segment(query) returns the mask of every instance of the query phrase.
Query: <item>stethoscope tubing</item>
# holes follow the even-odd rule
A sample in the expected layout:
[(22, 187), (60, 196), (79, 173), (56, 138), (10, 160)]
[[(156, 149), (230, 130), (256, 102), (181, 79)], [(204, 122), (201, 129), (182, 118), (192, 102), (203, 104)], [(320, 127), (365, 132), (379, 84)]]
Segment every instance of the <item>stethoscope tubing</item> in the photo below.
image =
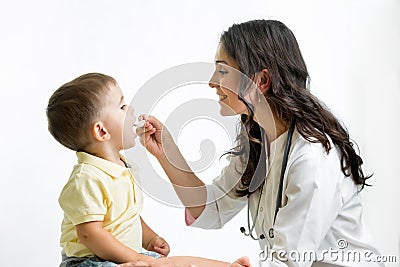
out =
[[(275, 214), (274, 212), (273, 226), (269, 229), (269, 237), (274, 239), (274, 231), (273, 227), (274, 226), (277, 214), (281, 205), (283, 189), (284, 174), (286, 170), (292, 139), (293, 134), (295, 127), (295, 121), (293, 120), (289, 129), (284, 152), (281, 169), (279, 186), (277, 195), (276, 199)], [(263, 189), (264, 183), (261, 183), (260, 188), (260, 193), (256, 210), (256, 213), (252, 224), (250, 227), (250, 199), (248, 195), (247, 215), (247, 219), (248, 233), (246, 233), (245, 229), (241, 226), (241, 232), (246, 236), (250, 236), (254, 240), (264, 239), (265, 238), (264, 234), (261, 234), (260, 237), (254, 237), (253, 233), (258, 217), (260, 205)], [(263, 144), (262, 148), (265, 146)]]

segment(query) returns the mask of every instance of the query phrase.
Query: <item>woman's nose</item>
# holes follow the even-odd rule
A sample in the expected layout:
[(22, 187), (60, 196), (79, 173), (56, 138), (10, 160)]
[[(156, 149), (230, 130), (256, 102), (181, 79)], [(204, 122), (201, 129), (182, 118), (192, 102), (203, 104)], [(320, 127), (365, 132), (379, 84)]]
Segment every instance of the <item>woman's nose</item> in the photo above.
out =
[(217, 80), (215, 76), (216, 73), (214, 72), (209, 82), (209, 87), (214, 88), (218, 87), (219, 86), (219, 82)]
[(214, 88), (218, 86), (218, 85), (210, 80), (209, 83), (209, 87)]

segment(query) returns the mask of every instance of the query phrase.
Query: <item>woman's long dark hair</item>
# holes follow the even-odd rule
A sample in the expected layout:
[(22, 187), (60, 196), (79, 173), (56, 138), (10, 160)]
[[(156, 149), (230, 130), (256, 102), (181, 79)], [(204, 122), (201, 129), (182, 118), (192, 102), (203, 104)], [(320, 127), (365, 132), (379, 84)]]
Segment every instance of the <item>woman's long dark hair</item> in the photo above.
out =
[[(268, 69), (271, 81), (271, 85), (265, 96), (269, 104), (279, 118), (289, 125), (294, 120), (298, 132), (308, 141), (322, 144), (328, 154), (331, 148), (327, 135), (331, 138), (332, 142), (341, 151), (341, 169), (345, 176), (351, 176), (356, 185), (360, 185), (362, 190), (366, 184), (366, 180), (371, 176), (365, 176), (361, 167), (363, 163), (362, 159), (357, 153), (347, 131), (338, 120), (320, 100), (309, 92), (307, 83), (309, 79), (309, 75), (306, 66), (295, 37), (291, 31), (282, 22), (271, 20), (254, 20), (239, 24), (235, 24), (222, 34), (221, 42), (227, 53), (238, 63), (240, 71), (250, 78), (263, 69)], [(241, 115), (242, 128), (238, 136), (238, 146), (232, 150), (231, 154), (248, 159), (246, 169), (236, 189), (236, 194), (241, 197), (249, 194), (248, 188), (259, 160), (261, 147), (259, 126), (253, 119), (254, 114), (250, 106), (239, 94), (239, 98), (245, 103), (249, 110), (249, 115)], [(246, 146), (245, 142), (250, 142)]]

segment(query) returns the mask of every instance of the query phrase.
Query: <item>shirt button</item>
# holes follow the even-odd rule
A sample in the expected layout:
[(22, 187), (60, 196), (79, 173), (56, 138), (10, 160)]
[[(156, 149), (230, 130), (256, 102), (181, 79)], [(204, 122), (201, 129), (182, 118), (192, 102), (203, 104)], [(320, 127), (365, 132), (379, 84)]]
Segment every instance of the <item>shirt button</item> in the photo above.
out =
[(263, 212), (263, 207), (260, 207), (259, 211), (260, 209), (260, 212)]

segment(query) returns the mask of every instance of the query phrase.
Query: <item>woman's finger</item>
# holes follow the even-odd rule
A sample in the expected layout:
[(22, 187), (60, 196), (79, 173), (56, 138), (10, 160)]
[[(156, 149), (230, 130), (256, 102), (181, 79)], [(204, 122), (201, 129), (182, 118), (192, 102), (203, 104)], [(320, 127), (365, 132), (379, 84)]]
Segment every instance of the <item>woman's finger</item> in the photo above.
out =
[(148, 132), (154, 131), (152, 130), (156, 128), (152, 125), (148, 123), (147, 122), (144, 126), (136, 129), (136, 133), (140, 136)]
[(163, 124), (157, 119), (154, 116), (142, 114), (141, 116), (140, 114), (140, 117), (145, 118), (146, 122), (150, 123), (151, 124), (156, 128), (160, 130), (163, 128)]

